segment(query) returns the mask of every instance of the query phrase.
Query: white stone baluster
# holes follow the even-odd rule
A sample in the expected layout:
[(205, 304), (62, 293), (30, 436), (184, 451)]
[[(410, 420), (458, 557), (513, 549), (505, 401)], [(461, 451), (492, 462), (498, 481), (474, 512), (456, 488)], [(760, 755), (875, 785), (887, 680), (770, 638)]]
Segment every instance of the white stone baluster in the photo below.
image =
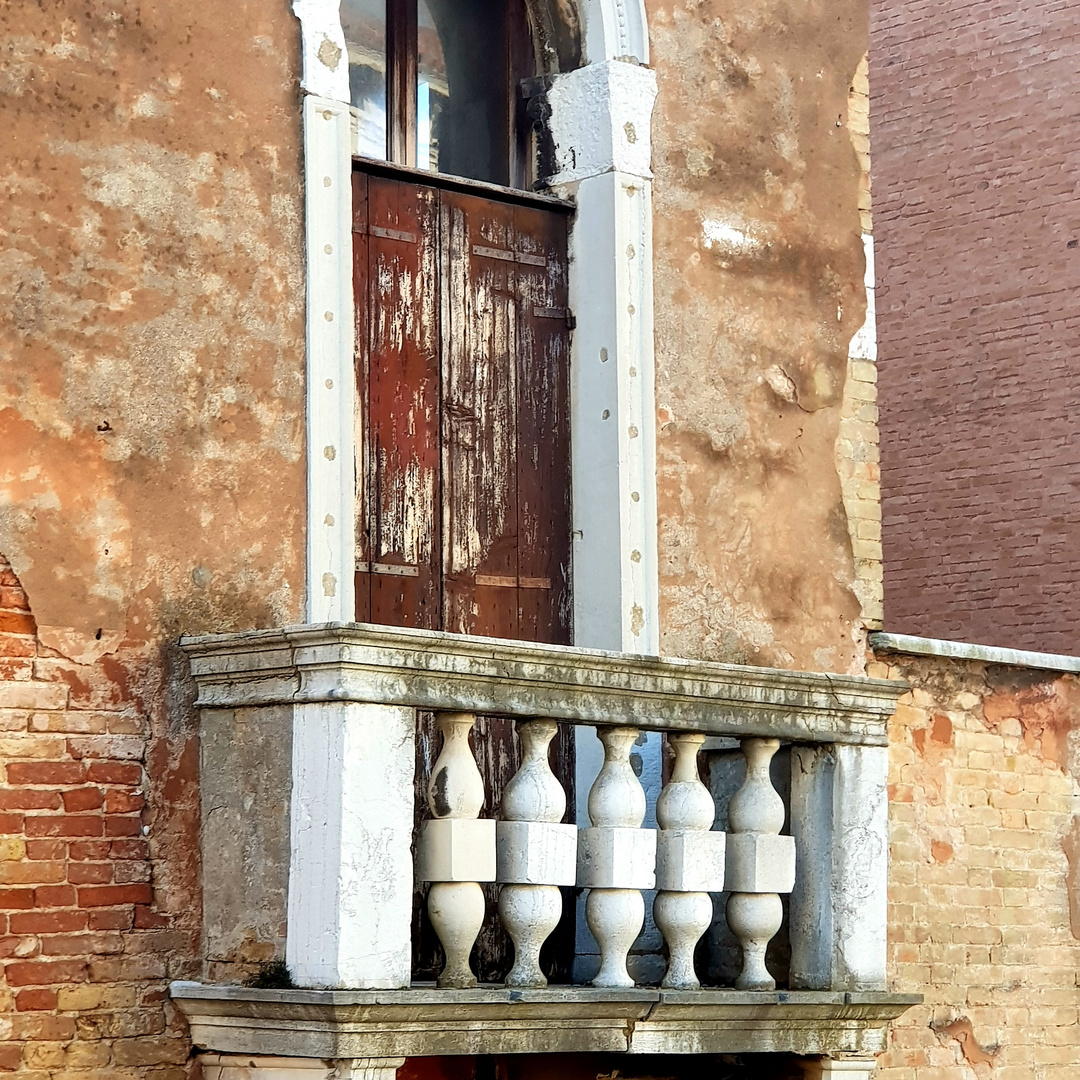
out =
[(778, 739), (750, 738), (742, 740), (742, 750), (748, 766), (744, 783), (731, 799), (728, 815), (727, 864), (727, 887), (730, 891), (727, 907), (727, 922), (743, 949), (743, 967), (735, 985), (742, 990), (773, 990), (776, 984), (765, 964), (766, 947), (782, 925), (783, 909), (779, 894), (792, 891), (795, 878), (795, 842), (791, 836), (779, 836), (786, 817), (783, 801), (771, 782), (770, 763), (779, 747)]
[(558, 729), (554, 720), (531, 720), (516, 724), (522, 751), (522, 764), (504, 791), (501, 809), (503, 819), (497, 823), (497, 880), (503, 884), (499, 899), (499, 914), (515, 946), (515, 962), (505, 981), (508, 987), (543, 987), (548, 983), (539, 966), (540, 948), (558, 924), (563, 906), (559, 885), (574, 885), (576, 873), (576, 826), (560, 824), (566, 808), (566, 794), (548, 764), (548, 748)]
[(675, 754), (671, 779), (658, 798), (656, 810), (660, 830), (657, 834), (656, 885), (659, 890), (654, 901), (654, 918), (668, 945), (669, 961), (662, 987), (672, 989), (697, 989), (700, 985), (694, 970), (694, 951), (698, 941), (712, 922), (713, 906), (709, 893), (722, 891), (724, 885), (725, 833), (711, 831), (715, 816), (713, 797), (698, 776), (697, 754), (706, 737), (696, 733), (669, 734), (668, 740)]
[(639, 734), (635, 727), (601, 728), (597, 734), (605, 749), (605, 761), (588, 797), (588, 812), (592, 828), (578, 830), (578, 884), (590, 888), (586, 903), (586, 921), (600, 948), (601, 965), (592, 985), (607, 987), (630, 987), (634, 985), (626, 966), (627, 955), (644, 922), (644, 902), (640, 891), (655, 887), (656, 831), (640, 827), (646, 812), (645, 793), (629, 762), (630, 752)]
[(478, 982), (470, 967), (469, 956), (483, 922), (485, 903), (480, 883), (495, 880), (496, 821), (476, 819), (484, 803), (484, 784), (467, 739), (476, 717), (467, 713), (440, 713), (437, 722), (444, 741), (428, 782), (427, 799), (432, 818), (422, 822), (417, 844), (416, 874), (419, 881), (432, 882), (428, 898), (428, 914), (445, 952), (445, 964), (436, 984), (441, 988), (472, 988)]

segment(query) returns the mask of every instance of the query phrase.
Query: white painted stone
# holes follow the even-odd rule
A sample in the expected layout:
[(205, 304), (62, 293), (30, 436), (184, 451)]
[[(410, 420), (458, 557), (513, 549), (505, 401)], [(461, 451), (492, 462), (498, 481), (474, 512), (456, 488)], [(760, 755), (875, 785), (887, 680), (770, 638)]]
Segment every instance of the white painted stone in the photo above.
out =
[(646, 16), (643, 0), (585, 0), (577, 5), (584, 29), (583, 37), (586, 57), (590, 64), (608, 58), (629, 58), (642, 64), (649, 64), (649, 46)]
[(442, 712), (437, 715), (437, 727), (442, 739), (440, 752), (433, 766), (426, 790), (429, 811), (434, 818), (475, 819), (484, 805), (485, 795), (483, 781), (469, 742), (469, 734), (475, 723), (475, 715), (470, 713)]
[(294, 708), (290, 829), (291, 850), (285, 959), (295, 982), (304, 987), (399, 988), (409, 986), (411, 973), (412, 835), (415, 712), (409, 708), (342, 702), (300, 704)]
[(469, 743), (469, 733), (475, 722), (475, 714), (461, 712), (439, 712), (436, 723), (443, 740), (427, 786), (427, 802), (433, 818), (421, 823), (417, 846), (417, 879), (434, 882), (429, 889), (427, 911), (445, 952), (445, 965), (436, 982), (440, 988), (471, 988), (477, 984), (469, 964), (469, 956), (484, 919), (485, 901), (479, 882), (494, 880), (496, 869), (496, 823), (492, 820), (476, 820), (485, 800), (484, 785)]
[(500, 892), (498, 907), (501, 920), (516, 947), (514, 963), (504, 983), (512, 987), (544, 987), (548, 984), (539, 964), (540, 951), (543, 944), (557, 926), (562, 912), (562, 897), (558, 888), (553, 886), (506, 884)]
[(303, 1057), (290, 1057), (244, 1054), (223, 1054), (210, 1053), (198, 1055), (197, 1061), (201, 1067), (204, 1080), (394, 1080), (397, 1070), (404, 1062), (405, 1058), (354, 1058), (330, 1059)]
[(646, 810), (645, 792), (630, 763), (630, 753), (638, 737), (638, 729), (626, 727), (611, 727), (598, 730), (597, 735), (604, 747), (605, 755), (604, 763), (590, 791), (587, 805), (591, 825), (635, 829), (641, 826)]
[(656, 889), (684, 892), (719, 892), (724, 889), (726, 836), (723, 832), (682, 829), (670, 829), (656, 832)]
[(548, 96), (551, 113), (550, 128), (555, 150), (556, 174), (550, 181), (552, 186), (576, 182), (609, 171), (623, 172), (643, 178), (651, 177), (651, 116), (657, 90), (656, 77), (652, 69), (622, 60), (605, 60), (554, 77)]
[(887, 982), (888, 800), (886, 786), (889, 750), (879, 747), (836, 746), (835, 750), (837, 764), (834, 797), (834, 872), (832, 886), (833, 926), (836, 952), (834, 983), (847, 990), (884, 990)]
[(517, 722), (516, 728), (521, 748), (521, 765), (505, 788), (500, 809), (501, 816), (507, 821), (521, 821), (555, 823), (561, 822), (566, 810), (566, 796), (563, 787), (550, 768), (549, 759), (550, 744), (559, 729), (553, 720), (527, 720)]
[(668, 946), (669, 954), (668, 965), (662, 984), (664, 989), (697, 989), (700, 985), (694, 966), (694, 953), (697, 943), (711, 924), (713, 916), (713, 903), (707, 892), (698, 891), (690, 892), (659, 891), (654, 901), (654, 916)]
[(340, 0), (293, 0), (292, 9), (301, 24), (303, 68), (301, 86), (307, 93), (349, 104), (350, 90), (346, 43), (339, 16)]
[(728, 834), (726, 856), (726, 886), (729, 891), (752, 893), (788, 893), (794, 886), (796, 870), (796, 851), (794, 837), (756, 833), (732, 833)]
[(421, 823), (417, 838), (415, 872), (417, 880), (423, 882), (495, 882), (497, 875), (496, 844), (496, 821), (488, 819), (446, 819), (427, 819)]
[(821, 1061), (808, 1072), (806, 1080), (872, 1080), (876, 1069), (876, 1058), (848, 1058), (826, 1059)]
[[(307, 618), (313, 623), (355, 620), (355, 486), (352, 253), (352, 212), (350, 116), (347, 104), (309, 95), (303, 105), (305, 149), (305, 233), (307, 276), (306, 330), (307, 500)], [(325, 4), (300, 0), (303, 10), (325, 8)], [(348, 100), (347, 70), (344, 101)]]
[(773, 990), (776, 984), (765, 964), (766, 948), (782, 924), (783, 908), (778, 892), (791, 891), (795, 872), (795, 848), (793, 838), (777, 835), (784, 824), (786, 814), (783, 801), (771, 784), (770, 764), (779, 746), (779, 739), (745, 738), (740, 743), (746, 762), (745, 780), (729, 803), (726, 878), (730, 892), (726, 910), (728, 925), (742, 946), (743, 966), (735, 985), (741, 990)]
[(656, 830), (613, 827), (595, 827), (578, 830), (577, 865), (577, 885), (584, 887), (631, 889), (655, 889)]
[(883, 990), (886, 985), (886, 933), (888, 849), (886, 775), (888, 751), (881, 747), (800, 747), (793, 750), (791, 799), (792, 831), (800, 853), (801, 870), (791, 897), (790, 920), (792, 987), (816, 989), (853, 990)]
[(574, 825), (548, 822), (516, 821), (498, 821), (496, 836), (497, 862), (496, 880), (506, 883), (563, 886), (575, 885), (577, 864), (577, 829)]
[(471, 951), (482, 925), (486, 906), (481, 886), (474, 881), (461, 882), (435, 882), (429, 889), (427, 908), (429, 917), (445, 952), (445, 965), (437, 980), (438, 988), (467, 989), (477, 986), (477, 981), (468, 961)]
[(586, 898), (586, 915), (588, 925), (600, 948), (601, 961), (598, 973), (591, 983), (598, 987), (634, 987), (634, 981), (627, 971), (627, 955), (643, 924), (645, 911), (644, 902), (640, 892), (632, 889), (592, 888)]

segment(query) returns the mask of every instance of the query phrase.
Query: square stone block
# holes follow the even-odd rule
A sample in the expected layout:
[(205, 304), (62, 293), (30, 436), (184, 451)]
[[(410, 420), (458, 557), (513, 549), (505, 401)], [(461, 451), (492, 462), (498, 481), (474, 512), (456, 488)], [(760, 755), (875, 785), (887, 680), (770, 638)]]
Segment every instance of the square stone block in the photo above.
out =
[(498, 821), (496, 835), (497, 857), (497, 881), (510, 884), (572, 885), (576, 882), (577, 827), (571, 824), (519, 821)]
[(577, 884), (586, 887), (607, 888), (650, 889), (655, 888), (656, 830), (618, 827), (594, 827), (578, 830), (577, 869)]
[(726, 889), (732, 892), (759, 893), (787, 893), (793, 890), (795, 879), (796, 850), (794, 838), (790, 836), (752, 833), (728, 833), (726, 847)]
[(661, 830), (657, 831), (656, 876), (656, 888), (661, 890), (687, 892), (720, 892), (724, 889), (725, 865), (725, 844), (726, 836), (725, 832), (679, 829)]
[(496, 880), (496, 821), (488, 819), (447, 819), (426, 819), (421, 825), (417, 842), (415, 869), (417, 880), (423, 882), (490, 882)]

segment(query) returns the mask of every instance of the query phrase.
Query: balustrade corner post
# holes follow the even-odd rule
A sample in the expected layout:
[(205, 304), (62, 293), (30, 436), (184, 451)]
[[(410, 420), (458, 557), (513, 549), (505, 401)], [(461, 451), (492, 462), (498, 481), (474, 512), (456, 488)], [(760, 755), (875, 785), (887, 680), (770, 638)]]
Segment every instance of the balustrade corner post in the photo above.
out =
[(675, 757), (671, 778), (657, 800), (657, 820), (660, 828), (657, 834), (656, 883), (658, 890), (654, 903), (654, 918), (668, 946), (669, 960), (662, 986), (669, 989), (695, 989), (701, 986), (694, 969), (694, 951), (697, 943), (713, 921), (713, 906), (709, 893), (723, 891), (726, 834), (712, 831), (715, 815), (713, 797), (698, 776), (697, 754), (706, 737), (696, 733), (678, 733), (668, 735)]
[(792, 829), (800, 854), (801, 873), (791, 900), (791, 984), (793, 988), (844, 990), (881, 990), (886, 987), (887, 923), (888, 815), (886, 786), (888, 749), (884, 746), (838, 744), (820, 747), (800, 747), (793, 750), (791, 797)]
[(727, 921), (743, 950), (743, 968), (736, 981), (736, 988), (746, 990), (772, 990), (776, 985), (765, 964), (766, 948), (782, 925), (783, 907), (779, 894), (792, 891), (795, 879), (795, 842), (793, 837), (779, 835), (786, 817), (783, 801), (770, 779), (770, 762), (779, 748), (779, 740), (772, 738), (746, 738), (740, 743), (747, 765), (744, 783), (732, 798), (728, 811), (727, 868)]
[(566, 808), (566, 795), (548, 762), (549, 745), (559, 729), (556, 722), (549, 720), (519, 721), (516, 726), (522, 749), (521, 767), (505, 788), (501, 808), (502, 820), (497, 822), (497, 880), (503, 883), (498, 902), (500, 917), (515, 946), (515, 961), (504, 982), (511, 987), (544, 987), (548, 983), (539, 966), (539, 954), (542, 946), (558, 924), (563, 909), (559, 885), (574, 885), (576, 873), (576, 825), (560, 823)]
[(641, 828), (647, 808), (644, 790), (630, 763), (630, 752), (638, 737), (638, 728), (608, 727), (596, 731), (605, 751), (605, 761), (588, 796), (588, 811), (591, 828), (578, 830), (577, 884), (589, 888), (586, 904), (586, 921), (600, 948), (601, 963), (592, 985), (600, 987), (631, 987), (635, 984), (627, 969), (627, 953), (643, 927), (645, 910), (641, 890), (655, 888), (656, 831)]
[(485, 799), (483, 781), (469, 743), (469, 733), (477, 719), (472, 713), (439, 713), (436, 723), (444, 741), (428, 782), (427, 801), (432, 817), (422, 822), (417, 842), (416, 859), (416, 880), (431, 883), (428, 898), (428, 915), (445, 952), (445, 965), (436, 982), (439, 988), (468, 989), (478, 984), (468, 959), (483, 922), (485, 903), (480, 883), (496, 880), (496, 821), (477, 818)]
[(387, 989), (407, 988), (411, 978), (412, 863), (412, 786), (415, 767), (415, 712), (412, 708), (339, 701), (302, 703), (293, 707), (292, 746), (292, 788), (290, 798), (290, 859), (287, 913), (286, 962), (293, 979), (300, 987), (325, 988)]

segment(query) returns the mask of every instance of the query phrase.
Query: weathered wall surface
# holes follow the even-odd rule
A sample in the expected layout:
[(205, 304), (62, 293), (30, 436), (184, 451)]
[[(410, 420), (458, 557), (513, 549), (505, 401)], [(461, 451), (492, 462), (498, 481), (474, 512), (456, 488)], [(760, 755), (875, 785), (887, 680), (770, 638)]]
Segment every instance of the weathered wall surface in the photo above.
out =
[(870, 664), (870, 675), (906, 678), (915, 689), (902, 700), (890, 727), (890, 980), (896, 990), (924, 993), (926, 1003), (907, 1012), (895, 1023), (889, 1051), (879, 1061), (877, 1080), (1060, 1080), (1080, 1074), (1080, 736), (1080, 680), (1073, 676), (944, 659), (883, 657)]
[(122, 3), (14, 4), (0, 12), (0, 193), (0, 298), (0, 551), (9, 558), (1, 626), (13, 630), (0, 647), (0, 711), (11, 815), (5, 811), (0, 887), (19, 891), (2, 943), (5, 980), (0, 991), (13, 1025), (0, 1025), (0, 1065), (32, 1080), (64, 1067), (115, 1080), (176, 1075), (185, 1056), (162, 1000), (163, 978), (191, 970), (199, 916), (197, 746), (186, 688), (168, 644), (183, 632), (266, 626), (302, 617), (303, 488), (303, 296), (297, 27), (286, 3)]
[(1065, 654), (1076, 653), (1077, 590), (1080, 585), (1080, 445), (1075, 436), (1078, 404), (1076, 291), (1080, 285), (1080, 236), (1075, 187), (1080, 158), (1072, 93), (1080, 44), (1080, 8), (1055, 0), (1022, 5), (903, 0), (874, 3), (871, 58), (878, 258), (886, 628), (894, 632)]
[(847, 127), (848, 95), (866, 48), (866, 8), (860, 0), (826, 4), (771, 0), (749, 5), (720, 0), (647, 3), (659, 95), (654, 118), (655, 263), (662, 649), (672, 654), (836, 671), (861, 670), (860, 607), (852, 548), (834, 451), (838, 440), (850, 342), (865, 316), (864, 261), (860, 230), (860, 164)]

